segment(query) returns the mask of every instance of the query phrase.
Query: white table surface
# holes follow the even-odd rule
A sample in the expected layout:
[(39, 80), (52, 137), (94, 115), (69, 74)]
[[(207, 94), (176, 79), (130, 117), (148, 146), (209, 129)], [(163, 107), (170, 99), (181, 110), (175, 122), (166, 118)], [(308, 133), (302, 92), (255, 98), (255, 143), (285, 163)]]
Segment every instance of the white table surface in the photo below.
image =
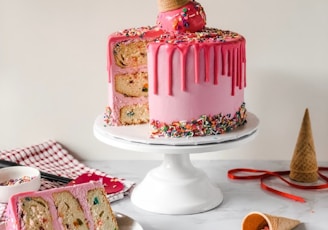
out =
[[(203, 170), (214, 184), (220, 187), (223, 193), (224, 200), (219, 206), (212, 210), (202, 213), (187, 215), (166, 215), (153, 213), (140, 209), (132, 204), (129, 197), (123, 199), (112, 203), (113, 210), (129, 216), (138, 222), (142, 226), (144, 230), (195, 230), (203, 229), (210, 230), (214, 229), (227, 230), (236, 230), (241, 229), (241, 222), (245, 215), (252, 211), (258, 211), (274, 215), (283, 216), (299, 220), (303, 223), (294, 230), (328, 230), (328, 190), (301, 190), (289, 187), (283, 184), (276, 179), (272, 179), (268, 180), (268, 184), (275, 185), (275, 188), (304, 197), (307, 203), (301, 203), (284, 198), (265, 191), (261, 189), (259, 180), (231, 180), (227, 178), (227, 170), (234, 168), (251, 168), (271, 170), (289, 170), (289, 161), (239, 161), (235, 160), (231, 161), (223, 160), (203, 161), (192, 161), (193, 165)], [(134, 181), (138, 184), (144, 178), (148, 171), (160, 165), (162, 161), (147, 161), (143, 160), (125, 161), (85, 161), (84, 163), (90, 167), (97, 168), (110, 174), (117, 177), (124, 178)], [(327, 167), (328, 163), (319, 163), (319, 166), (323, 166)]]

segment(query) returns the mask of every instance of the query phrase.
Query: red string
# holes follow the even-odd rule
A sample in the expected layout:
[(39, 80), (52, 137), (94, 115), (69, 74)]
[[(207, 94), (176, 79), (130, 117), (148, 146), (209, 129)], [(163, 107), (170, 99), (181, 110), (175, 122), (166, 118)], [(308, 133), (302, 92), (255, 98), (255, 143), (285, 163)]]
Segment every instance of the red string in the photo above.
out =
[[(276, 177), (285, 183), (294, 188), (307, 190), (312, 189), (324, 189), (328, 188), (328, 177), (322, 174), (320, 171), (328, 171), (328, 167), (318, 167), (318, 174), (321, 179), (325, 181), (325, 183), (318, 185), (304, 185), (296, 184), (284, 178), (285, 175), (289, 175), (290, 171), (274, 171), (262, 170), (246, 168), (238, 168), (232, 169), (228, 171), (228, 178), (234, 180), (239, 179), (241, 180), (260, 179), (261, 184), (261, 188), (265, 190), (290, 199), (300, 202), (305, 202), (304, 198), (291, 194), (277, 190), (265, 184), (265, 179), (272, 177)], [(246, 175), (235, 175), (238, 173), (246, 173)]]

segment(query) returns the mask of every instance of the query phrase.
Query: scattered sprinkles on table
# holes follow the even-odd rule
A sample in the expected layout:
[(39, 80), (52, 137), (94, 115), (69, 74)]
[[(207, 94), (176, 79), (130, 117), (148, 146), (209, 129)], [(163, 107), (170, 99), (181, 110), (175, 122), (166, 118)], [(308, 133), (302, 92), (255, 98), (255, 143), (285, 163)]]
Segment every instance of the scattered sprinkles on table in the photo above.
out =
[(20, 184), (27, 182), (29, 182), (35, 178), (36, 177), (24, 176), (23, 177), (12, 179), (10, 179), (0, 183), (0, 186), (10, 186)]

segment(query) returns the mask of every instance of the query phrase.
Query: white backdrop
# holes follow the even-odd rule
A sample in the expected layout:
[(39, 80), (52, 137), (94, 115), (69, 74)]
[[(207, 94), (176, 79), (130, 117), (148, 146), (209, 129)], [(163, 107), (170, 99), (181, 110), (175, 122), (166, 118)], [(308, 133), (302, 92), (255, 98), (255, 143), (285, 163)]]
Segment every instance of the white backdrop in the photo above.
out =
[[(106, 45), (108, 34), (126, 28), (155, 24), (157, 9), (156, 0), (122, 0), (118, 1), (106, 0), (0, 0), (0, 149), (7, 149), (35, 144), (48, 139), (57, 140), (81, 159), (157, 159), (162, 157), (158, 154), (132, 152), (108, 146), (98, 141), (93, 135), (92, 128), (95, 118), (103, 112), (107, 101)], [(248, 110), (256, 114), (261, 119), (260, 132), (254, 141), (234, 149), (218, 152), (192, 155), (196, 159), (291, 159), (305, 108), (309, 107), (318, 160), (328, 160), (328, 13), (328, 0), (277, 0), (273, 1), (261, 0), (204, 0), (200, 1), (207, 12), (208, 26), (232, 30), (243, 34), (247, 40), (247, 72), (248, 82), (245, 99)]]

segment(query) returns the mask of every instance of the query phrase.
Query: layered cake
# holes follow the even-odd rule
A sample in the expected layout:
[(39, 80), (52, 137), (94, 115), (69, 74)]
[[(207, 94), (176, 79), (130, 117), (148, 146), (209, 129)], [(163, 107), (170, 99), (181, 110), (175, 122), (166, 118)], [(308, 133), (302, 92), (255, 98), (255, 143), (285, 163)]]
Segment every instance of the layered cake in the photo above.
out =
[(104, 121), (109, 125), (134, 125), (149, 123), (151, 137), (183, 137), (217, 135), (233, 130), (246, 123), (246, 111), (244, 99), (244, 89), (246, 85), (246, 61), (245, 40), (243, 36), (231, 31), (214, 28), (206, 27), (206, 15), (203, 8), (198, 2), (186, 0), (158, 0), (159, 10), (156, 26), (133, 28), (114, 33), (109, 36), (108, 49), (108, 68), (109, 102)]
[(7, 218), (6, 225), (6, 230), (57, 230), (61, 229), (96, 230), (119, 230), (116, 219), (112, 212), (110, 204), (106, 196), (104, 188), (101, 182), (89, 182), (87, 183), (53, 189), (34, 192), (23, 193), (12, 196), (8, 204), (6, 214)]

